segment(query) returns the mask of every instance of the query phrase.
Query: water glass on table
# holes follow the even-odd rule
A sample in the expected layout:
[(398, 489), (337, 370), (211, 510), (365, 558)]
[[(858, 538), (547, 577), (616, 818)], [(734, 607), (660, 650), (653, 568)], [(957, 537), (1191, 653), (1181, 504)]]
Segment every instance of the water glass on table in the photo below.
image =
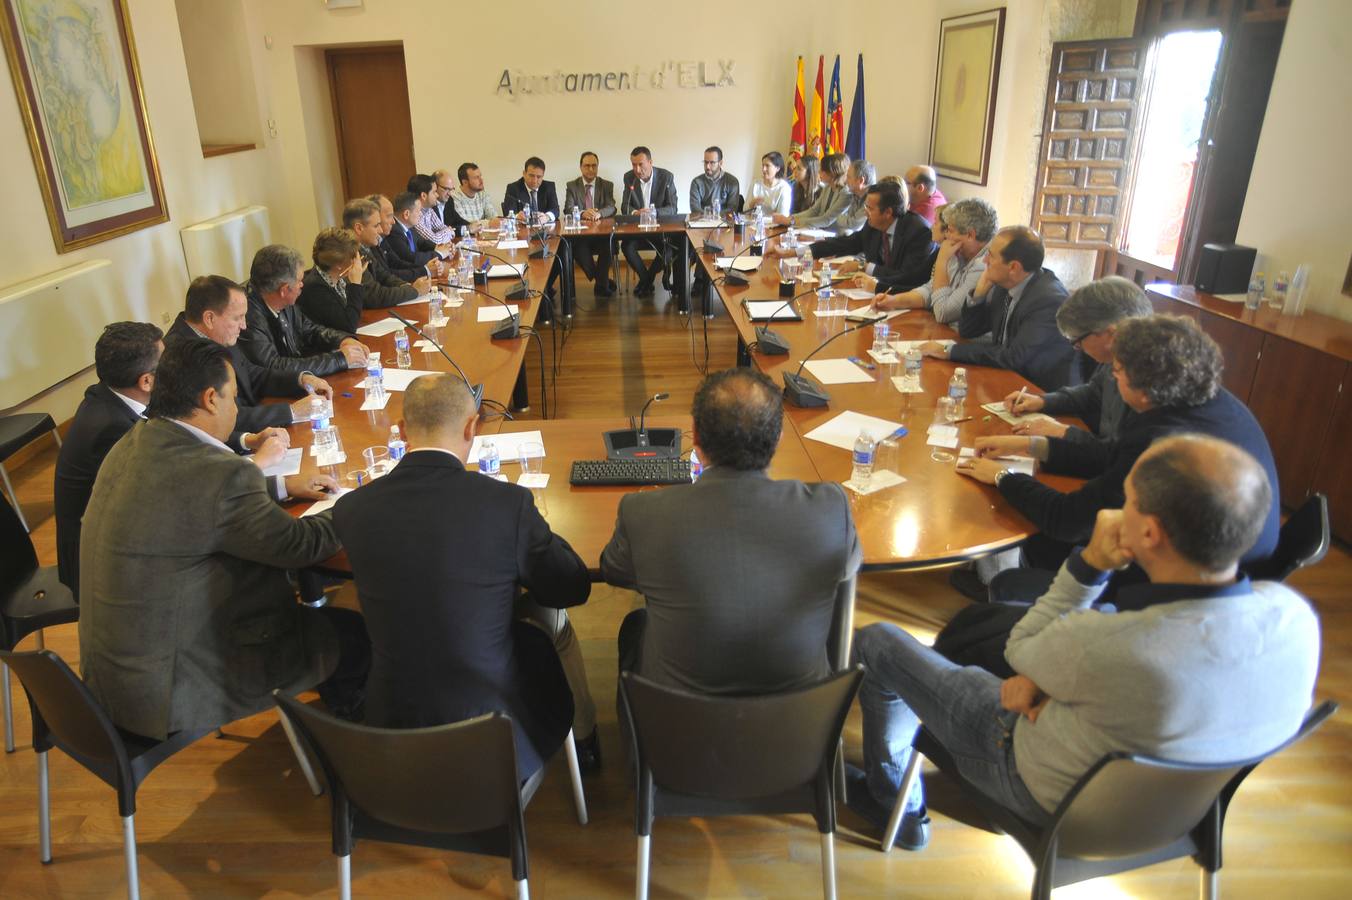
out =
[(366, 464), (367, 471), (371, 479), (381, 477), (391, 471), (392, 465), (390, 460), (388, 447), (376, 445), (363, 450), (363, 459)]
[[(961, 407), (954, 398), (946, 395), (939, 398), (934, 415), (933, 424), (949, 426), (961, 415)], [(931, 447), (931, 459), (938, 462), (952, 462), (955, 458), (954, 454), (941, 447)]]
[(364, 485), (370, 481), (370, 476), (366, 469), (354, 469), (344, 474), (342, 479), (341, 486), (348, 489), (355, 489)]
[(522, 474), (530, 474), (535, 475), (542, 474), (545, 451), (543, 445), (537, 442), (526, 442), (519, 446), (519, 460)]

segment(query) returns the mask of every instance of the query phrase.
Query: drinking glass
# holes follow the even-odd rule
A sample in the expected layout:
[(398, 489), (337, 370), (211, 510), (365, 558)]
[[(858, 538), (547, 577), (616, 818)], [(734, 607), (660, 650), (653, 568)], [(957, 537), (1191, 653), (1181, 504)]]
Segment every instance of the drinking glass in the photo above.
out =
[(545, 451), (543, 445), (537, 442), (526, 442), (519, 447), (519, 460), (523, 474), (541, 474), (543, 470), (543, 464)]
[(372, 446), (363, 450), (363, 457), (371, 480), (387, 474), (392, 467), (389, 457), (388, 447), (383, 446)]
[[(959, 408), (953, 398), (945, 395), (939, 398), (932, 424), (941, 425), (951, 425), (954, 419), (960, 415)], [(931, 447), (931, 459), (938, 462), (952, 462), (955, 458), (954, 454), (942, 447)]]
[(344, 474), (342, 481), (342, 486), (348, 489), (355, 489), (364, 485), (370, 481), (370, 476), (366, 469), (355, 469)]

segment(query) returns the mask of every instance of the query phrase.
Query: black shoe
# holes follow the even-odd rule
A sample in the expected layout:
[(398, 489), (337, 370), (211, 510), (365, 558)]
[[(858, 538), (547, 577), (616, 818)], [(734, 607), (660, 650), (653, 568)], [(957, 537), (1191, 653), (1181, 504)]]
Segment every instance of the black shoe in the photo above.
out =
[[(881, 840), (893, 811), (879, 803), (873, 796), (867, 785), (867, 778), (863, 771), (851, 765), (845, 765), (847, 795), (846, 804), (849, 809), (876, 829), (876, 836)], [(917, 851), (924, 849), (929, 843), (931, 821), (927, 814), (926, 808), (922, 806), (918, 812), (904, 812), (896, 839), (896, 845), (906, 850)]]
[(597, 286), (594, 290), (594, 297), (598, 299), (603, 299), (612, 298), (614, 291), (602, 286)]
[(607, 283), (606, 288), (607, 292), (612, 295), (618, 290), (618, 286), (615, 280), (611, 279), (607, 279)]
[(663, 289), (669, 292), (672, 290), (672, 281), (669, 270), (664, 270), (662, 274), (662, 283)]
[(591, 775), (599, 772), (602, 765), (602, 757), (598, 732), (595, 727), (589, 736), (575, 740), (579, 769), (582, 775)]
[(655, 291), (653, 284), (649, 282), (644, 283), (642, 282), (634, 287), (634, 296), (641, 297), (650, 297), (654, 295)]
[(974, 569), (962, 567), (950, 571), (949, 582), (953, 588), (973, 602), (984, 603), (989, 602), (989, 589), (981, 580)]

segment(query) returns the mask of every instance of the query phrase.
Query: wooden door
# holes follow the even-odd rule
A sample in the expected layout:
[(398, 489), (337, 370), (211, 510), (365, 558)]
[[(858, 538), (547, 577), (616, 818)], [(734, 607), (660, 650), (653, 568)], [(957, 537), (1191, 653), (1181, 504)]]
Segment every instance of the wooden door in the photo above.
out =
[(390, 195), (402, 190), (411, 175), (416, 173), (407, 80), (402, 46), (351, 49), (329, 49), (325, 54), (329, 77), (345, 198), (349, 199), (379, 193)]

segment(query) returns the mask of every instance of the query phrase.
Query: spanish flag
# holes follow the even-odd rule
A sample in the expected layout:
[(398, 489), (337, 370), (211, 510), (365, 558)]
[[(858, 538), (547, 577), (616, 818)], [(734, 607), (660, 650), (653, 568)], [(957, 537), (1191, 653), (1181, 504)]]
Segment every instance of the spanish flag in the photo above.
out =
[(844, 151), (845, 133), (843, 107), (840, 86), (840, 57), (837, 53), (835, 60), (828, 98), (827, 113), (827, 121), (824, 126), (827, 136), (827, 146), (830, 153), (839, 153)]
[(798, 161), (803, 155), (807, 138), (807, 122), (805, 104), (803, 77), (803, 59), (800, 55), (797, 59), (797, 69), (796, 88), (793, 103), (793, 118), (792, 123), (789, 154), (791, 161)]
[(812, 116), (808, 121), (808, 136), (806, 152), (811, 155), (819, 158), (823, 156), (823, 137), (827, 134), (826, 125), (826, 108), (824, 100), (824, 57), (819, 55), (819, 62), (814, 93), (814, 103)]

